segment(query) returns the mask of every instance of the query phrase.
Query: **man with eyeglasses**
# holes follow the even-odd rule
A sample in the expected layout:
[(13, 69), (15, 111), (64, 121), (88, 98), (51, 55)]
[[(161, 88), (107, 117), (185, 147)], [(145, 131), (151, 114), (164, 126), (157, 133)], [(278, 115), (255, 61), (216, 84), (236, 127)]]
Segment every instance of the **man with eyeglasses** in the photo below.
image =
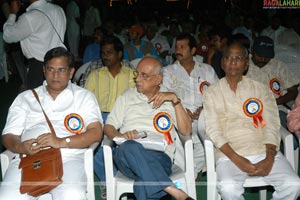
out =
[[(128, 139), (116, 149), (113, 155), (114, 161), (118, 168), (124, 175), (134, 179), (135, 183), (133, 188), (136, 199), (159, 199), (168, 193), (179, 200), (191, 199), (188, 195), (181, 190), (176, 188), (169, 177), (174, 164), (184, 169), (183, 147), (178, 134), (184, 136), (189, 136), (191, 132), (191, 121), (189, 117), (176, 94), (168, 91), (162, 84), (162, 63), (155, 58), (146, 56), (139, 62), (135, 74), (136, 86), (123, 93), (117, 100), (113, 109), (107, 119), (104, 132), (110, 139), (117, 137)], [(159, 151), (147, 149), (139, 143), (133, 140), (138, 133), (143, 131), (147, 131), (147, 138), (160, 142), (166, 141), (167, 145), (164, 151)], [(165, 134), (162, 129), (168, 130)], [(175, 129), (176, 126), (179, 133)]]
[(188, 33), (181, 33), (176, 39), (175, 53), (177, 60), (175, 63), (164, 68), (164, 73), (163, 84), (171, 91), (177, 94), (181, 100), (184, 107), (187, 111), (189, 115), (193, 122), (192, 125), (192, 135), (194, 146), (194, 160), (195, 178), (202, 169), (204, 164), (204, 152), (202, 144), (198, 135), (198, 118), (200, 123), (204, 123), (203, 118), (199, 119), (202, 109), (202, 96), (208, 86), (219, 80), (213, 68), (206, 64), (198, 62), (193, 56), (195, 55), (196, 51), (196, 42), (194, 37)]
[(243, 184), (247, 177), (252, 176), (260, 176), (265, 182), (274, 187), (273, 199), (290, 200), (296, 200), (300, 193), (300, 179), (286, 159), (279, 150), (280, 140), (280, 123), (275, 100), (271, 92), (266, 86), (243, 75), (248, 66), (248, 52), (241, 44), (235, 43), (229, 46), (225, 51), (222, 60), (222, 67), (226, 76), (208, 88), (204, 94), (204, 109), (206, 129), (206, 134), (212, 141), (215, 147), (216, 161), (217, 185), (218, 192), (223, 200), (242, 200), (244, 191)]
[[(63, 168), (63, 183), (50, 191), (53, 200), (87, 200), (86, 191), (86, 187), (87, 177), (84, 171), (84, 156), (85, 152), (90, 145), (101, 140), (102, 136), (102, 121), (101, 112), (95, 97), (91, 92), (76, 85), (72, 84), (70, 80), (74, 73), (74, 56), (63, 47), (58, 47), (48, 51), (45, 56), (44, 61), (44, 75), (46, 79), (42, 86), (35, 88), (40, 100), (41, 104), (54, 128), (56, 135), (51, 134), (47, 123), (40, 106), (30, 89), (18, 95), (11, 106), (8, 114), (7, 121), (2, 133), (2, 138), (3, 144), (6, 148), (14, 153), (19, 154), (32, 155), (38, 152), (43, 148), (48, 147), (59, 148), (62, 154)], [(20, 193), (21, 169), (19, 169), (20, 158), (17, 154), (10, 162), (2, 183), (0, 189), (0, 200), (17, 199), (31, 200), (36, 198), (29, 195)]]

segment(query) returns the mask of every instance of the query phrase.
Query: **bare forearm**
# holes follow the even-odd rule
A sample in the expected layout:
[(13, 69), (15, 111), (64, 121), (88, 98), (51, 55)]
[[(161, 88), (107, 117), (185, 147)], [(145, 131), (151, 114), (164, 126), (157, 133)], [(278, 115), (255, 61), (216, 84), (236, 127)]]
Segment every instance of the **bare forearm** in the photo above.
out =
[(183, 107), (181, 103), (175, 106), (175, 111), (177, 122), (178, 128), (181, 134), (187, 136), (191, 135), (192, 129), (192, 121)]
[(5, 148), (15, 153), (25, 153), (24, 150), (23, 145), (21, 141), (21, 137), (16, 135), (10, 134), (5, 134), (7, 135), (3, 135), (2, 138), (3, 146), (4, 144)]
[(111, 139), (112, 140), (113, 138), (117, 136), (120, 137), (122, 136), (121, 133), (118, 132), (112, 125), (108, 124), (107, 123), (104, 127), (104, 134), (108, 136), (110, 140)]
[(286, 90), (289, 91), (284, 95), (277, 98), (276, 101), (277, 105), (281, 105), (289, 102), (290, 101), (295, 100), (296, 96), (297, 98), (298, 91), (297, 89), (298, 85), (292, 87)]

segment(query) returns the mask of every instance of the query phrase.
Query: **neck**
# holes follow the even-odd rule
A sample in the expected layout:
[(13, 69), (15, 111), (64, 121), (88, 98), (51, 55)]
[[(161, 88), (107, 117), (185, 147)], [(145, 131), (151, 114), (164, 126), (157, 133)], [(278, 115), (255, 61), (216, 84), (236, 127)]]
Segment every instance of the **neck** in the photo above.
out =
[(55, 100), (57, 96), (62, 92), (60, 91), (51, 90), (47, 85), (46, 88), (49, 94), (52, 98), (54, 100)]
[(236, 92), (237, 86), (239, 81), (240, 82), (242, 80), (242, 76), (237, 76), (239, 77), (235, 76), (234, 77), (228, 76), (226, 76), (226, 79), (232, 91)]
[(119, 63), (112, 66), (108, 67), (108, 69), (112, 76), (115, 77), (120, 71), (122, 67), (121, 63), (119, 61)]
[(141, 40), (139, 39), (135, 39), (137, 40), (133, 40), (134, 45), (138, 46), (139, 45), (141, 44)]
[(189, 75), (190, 75), (191, 71), (194, 69), (195, 63), (193, 59), (192, 58), (190, 59), (185, 61), (181, 61), (180, 64), (182, 65)]

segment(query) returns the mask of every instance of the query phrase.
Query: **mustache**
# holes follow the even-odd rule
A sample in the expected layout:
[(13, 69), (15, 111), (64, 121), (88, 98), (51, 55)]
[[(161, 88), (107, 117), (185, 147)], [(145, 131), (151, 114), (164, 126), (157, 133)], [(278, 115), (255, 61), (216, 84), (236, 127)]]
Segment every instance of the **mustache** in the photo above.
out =
[(175, 53), (176, 58), (178, 56), (183, 56), (183, 55), (179, 53)]

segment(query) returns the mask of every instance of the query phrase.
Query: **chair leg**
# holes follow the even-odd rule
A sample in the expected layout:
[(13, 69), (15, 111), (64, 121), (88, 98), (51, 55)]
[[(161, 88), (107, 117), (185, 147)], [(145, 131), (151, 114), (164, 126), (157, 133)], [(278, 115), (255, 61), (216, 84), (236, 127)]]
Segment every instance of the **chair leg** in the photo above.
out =
[(266, 200), (267, 198), (267, 190), (266, 189), (263, 189), (259, 190), (259, 192), (260, 200)]

